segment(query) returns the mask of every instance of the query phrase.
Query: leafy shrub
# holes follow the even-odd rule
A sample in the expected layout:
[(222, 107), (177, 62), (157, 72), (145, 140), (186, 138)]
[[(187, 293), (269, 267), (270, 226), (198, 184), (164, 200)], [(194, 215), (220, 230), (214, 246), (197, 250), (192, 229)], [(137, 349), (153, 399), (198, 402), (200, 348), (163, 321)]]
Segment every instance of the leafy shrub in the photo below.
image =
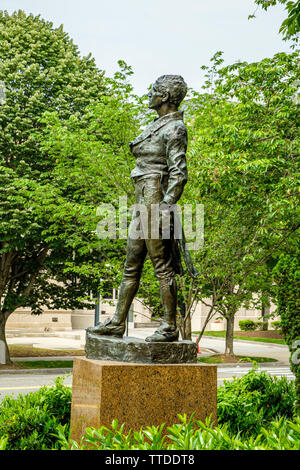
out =
[(104, 427), (99, 429), (87, 428), (85, 436), (79, 444), (68, 439), (69, 431), (71, 400), (71, 389), (63, 385), (63, 378), (58, 378), (54, 387), (48, 388), (44, 387), (37, 392), (15, 398), (6, 397), (0, 406), (0, 449), (14, 450), (79, 449), (83, 450), (88, 448), (114, 450), (138, 449), (142, 450), (215, 449), (300, 449), (300, 419), (292, 421), (295, 396), (295, 387), (293, 382), (289, 382), (284, 378), (279, 379), (264, 372), (259, 372), (255, 367), (241, 378), (236, 378), (231, 382), (226, 382), (218, 390), (218, 427), (214, 428), (212, 423), (208, 420), (204, 423), (193, 421), (193, 416), (188, 420), (186, 416), (179, 416), (180, 423), (164, 429), (164, 425), (147, 427), (138, 431), (130, 431), (125, 435), (123, 425), (119, 426), (117, 421), (113, 421), (111, 429)]
[(41, 403), (45, 405), (50, 412), (53, 417), (57, 418), (58, 421), (63, 425), (67, 424), (68, 426), (70, 423), (71, 404), (72, 396), (72, 389), (63, 385), (64, 377), (58, 377), (55, 383), (55, 387), (48, 388), (44, 389), (40, 399)]
[(212, 422), (208, 419), (205, 423), (194, 421), (192, 416), (189, 420), (186, 415), (178, 415), (180, 423), (167, 428), (167, 432), (163, 433), (164, 425), (156, 427), (147, 427), (137, 432), (130, 430), (126, 435), (123, 431), (123, 425), (119, 426), (117, 421), (113, 421), (111, 430), (103, 426), (99, 429), (88, 428), (80, 443), (72, 440), (68, 441), (63, 435), (60, 441), (62, 450), (85, 450), (89, 449), (96, 450), (284, 450), (300, 450), (300, 419), (296, 418), (294, 422), (283, 418), (270, 423), (268, 429), (262, 427), (259, 435), (242, 439), (239, 433), (232, 435), (227, 424), (219, 426), (214, 428)]
[(0, 450), (6, 450), (7, 446), (7, 442), (8, 438), (6, 437), (1, 437), (0, 440)]
[(240, 321), (239, 322), (239, 326), (242, 331), (254, 331), (256, 328), (256, 323), (254, 321), (250, 320), (242, 320)]
[(271, 324), (276, 331), (280, 331), (281, 329), (281, 321), (274, 321), (272, 322), (271, 323)]
[(256, 323), (255, 321), (256, 328), (257, 330), (262, 331), (267, 331), (268, 327), (268, 321), (257, 321)]
[(57, 435), (59, 424), (61, 429), (67, 434), (69, 429), (71, 402), (71, 389), (63, 385), (63, 378), (58, 378), (54, 386), (49, 388), (43, 387), (38, 391), (24, 395), (20, 395), (16, 398), (9, 397), (5, 397), (0, 406), (0, 442), (4, 443), (7, 450), (38, 450), (53, 449), (57, 448)]
[(290, 254), (281, 254), (277, 263), (273, 270), (273, 278), (275, 285), (275, 289), (277, 309), (277, 313), (281, 319), (280, 326), (286, 343), (289, 347), (290, 353), (290, 363), (291, 369), (295, 375), (296, 379), (296, 411), (300, 417), (300, 365), (299, 356), (300, 334), (300, 298), (299, 294), (300, 288), (300, 249), (299, 239)]
[(240, 433), (246, 436), (259, 434), (261, 426), (265, 426), (272, 421), (281, 417), (292, 418), (294, 409), (295, 397), (295, 387), (294, 382), (288, 382), (287, 377), (276, 378), (264, 372), (258, 372), (257, 367), (253, 367), (247, 374), (240, 378), (235, 378), (231, 381), (225, 381), (223, 386), (218, 389), (218, 423), (223, 424), (227, 423), (230, 427), (232, 433)]

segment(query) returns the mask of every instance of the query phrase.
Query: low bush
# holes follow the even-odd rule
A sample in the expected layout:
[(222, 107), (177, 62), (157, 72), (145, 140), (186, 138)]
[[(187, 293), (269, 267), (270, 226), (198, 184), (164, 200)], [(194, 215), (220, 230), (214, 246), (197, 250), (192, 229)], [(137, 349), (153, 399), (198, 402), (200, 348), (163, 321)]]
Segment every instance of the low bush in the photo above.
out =
[(271, 324), (276, 331), (281, 331), (281, 321), (275, 321), (271, 322)]
[(295, 422), (282, 418), (270, 423), (269, 428), (261, 428), (259, 435), (244, 438), (238, 433), (234, 435), (230, 431), (228, 423), (214, 428), (212, 423), (209, 419), (204, 423), (178, 415), (180, 423), (167, 428), (164, 433), (164, 426), (152, 427), (146, 427), (138, 432), (130, 431), (124, 434), (122, 425), (118, 427), (118, 422), (114, 421), (110, 430), (103, 426), (99, 429), (87, 428), (85, 434), (80, 443), (73, 440), (68, 441), (63, 435), (61, 441), (61, 450), (169, 450), (300, 450), (300, 418), (295, 418)]
[(49, 388), (43, 387), (38, 391), (24, 395), (20, 395), (16, 398), (9, 397), (5, 397), (0, 405), (0, 443), (8, 450), (35, 450), (58, 449), (59, 447), (57, 435), (59, 430), (67, 435), (69, 430), (71, 403), (71, 389), (63, 385), (63, 378), (58, 378), (54, 386)]
[(257, 321), (256, 323), (255, 321), (256, 329), (256, 330), (261, 331), (267, 331), (268, 329), (268, 321)]
[(63, 378), (57, 379), (55, 386), (48, 388), (44, 387), (38, 391), (17, 398), (5, 397), (0, 406), (0, 449), (15, 450), (77, 449), (126, 450), (159, 450), (220, 449), (224, 450), (279, 449), (300, 450), (300, 418), (294, 418), (295, 387), (294, 382), (288, 382), (286, 378), (276, 378), (254, 367), (241, 378), (235, 378), (231, 381), (225, 381), (223, 386), (218, 389), (218, 425), (215, 429), (212, 422), (208, 420), (204, 423), (178, 415), (180, 423), (165, 429), (164, 424), (125, 433), (123, 425), (119, 426), (117, 421), (113, 421), (111, 429), (104, 427), (99, 429), (87, 428), (85, 436), (80, 443), (69, 440), (69, 432), (71, 401), (71, 388), (63, 386)]
[(218, 388), (218, 424), (228, 424), (232, 433), (240, 433), (245, 436), (255, 436), (259, 434), (262, 426), (266, 426), (272, 421), (281, 417), (292, 419), (294, 414), (295, 394), (295, 387), (294, 382), (290, 382), (284, 377), (279, 378), (273, 377), (265, 372), (259, 372), (256, 366), (241, 378), (235, 378), (231, 381), (225, 381), (223, 386)]
[(243, 320), (239, 321), (239, 326), (242, 331), (255, 331), (257, 327), (255, 322), (251, 320)]

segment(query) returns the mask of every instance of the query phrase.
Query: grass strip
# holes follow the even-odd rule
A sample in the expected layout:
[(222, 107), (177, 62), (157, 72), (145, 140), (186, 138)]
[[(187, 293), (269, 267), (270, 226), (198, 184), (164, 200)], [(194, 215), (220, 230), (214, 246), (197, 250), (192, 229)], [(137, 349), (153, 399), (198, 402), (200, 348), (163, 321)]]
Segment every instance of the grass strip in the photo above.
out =
[[(260, 337), (254, 337), (238, 335), (234, 335), (234, 339), (237, 339), (247, 341), (252, 341), (263, 342), (281, 344), (286, 344), (284, 340), (283, 339)], [(209, 332), (204, 332), (204, 336), (208, 336), (225, 338), (226, 332), (224, 331), (211, 331)], [(201, 332), (193, 332), (193, 334), (197, 335)]]
[(250, 356), (243, 356), (239, 355), (230, 357), (220, 354), (221, 355), (216, 355), (207, 357), (199, 358), (196, 360), (199, 362), (212, 364), (233, 363), (237, 363), (254, 362), (259, 363), (274, 362), (278, 362), (278, 360), (273, 358), (264, 357)]
[(73, 366), (73, 361), (47, 361), (42, 360), (38, 361), (28, 361), (20, 362), (18, 360), (18, 364), (21, 364), (22, 368), (26, 369), (30, 369), (61, 368), (72, 368)]

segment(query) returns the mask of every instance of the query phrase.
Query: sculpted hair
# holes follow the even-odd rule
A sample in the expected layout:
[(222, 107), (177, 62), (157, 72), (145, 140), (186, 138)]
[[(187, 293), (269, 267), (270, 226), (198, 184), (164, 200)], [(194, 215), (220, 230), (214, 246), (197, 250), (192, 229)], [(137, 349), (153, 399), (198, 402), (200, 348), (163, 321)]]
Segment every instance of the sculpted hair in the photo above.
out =
[(158, 90), (164, 92), (168, 92), (170, 97), (170, 103), (174, 104), (178, 107), (186, 95), (187, 91), (187, 85), (182, 77), (178, 75), (163, 75), (156, 80), (155, 85)]

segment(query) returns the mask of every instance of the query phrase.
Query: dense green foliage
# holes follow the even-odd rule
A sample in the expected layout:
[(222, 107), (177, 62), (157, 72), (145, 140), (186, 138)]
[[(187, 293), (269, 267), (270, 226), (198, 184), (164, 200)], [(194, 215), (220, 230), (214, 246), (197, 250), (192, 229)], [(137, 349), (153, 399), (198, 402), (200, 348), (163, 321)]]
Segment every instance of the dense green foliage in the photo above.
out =
[(256, 330), (256, 323), (252, 320), (243, 320), (239, 321), (239, 326), (242, 331), (252, 331)]
[(267, 330), (268, 324), (268, 322), (267, 321), (261, 322), (263, 321), (244, 320), (240, 320), (239, 322), (239, 326), (242, 331), (250, 331), (261, 330), (259, 331)]
[(55, 386), (49, 388), (43, 387), (38, 391), (30, 393), (26, 395), (19, 395), (18, 398), (5, 397), (0, 404), (0, 442), (5, 442), (5, 450), (35, 450), (60, 449), (57, 437), (57, 432), (68, 434), (70, 422), (71, 400), (72, 393), (70, 388), (63, 385), (63, 379), (57, 378)]
[(296, 377), (297, 397), (297, 411), (300, 415), (300, 294), (300, 270), (299, 257), (292, 256), (288, 254), (281, 254), (280, 258), (273, 271), (274, 279), (276, 283), (276, 293), (277, 309), (281, 319), (280, 328), (288, 345), (291, 352), (290, 360), (291, 368)]
[(218, 424), (230, 423), (230, 430), (233, 434), (239, 432), (244, 436), (255, 436), (259, 434), (261, 427), (267, 427), (270, 422), (281, 417), (291, 419), (294, 414), (295, 392), (295, 387), (293, 382), (288, 382), (285, 376), (279, 379), (264, 372), (257, 372), (255, 367), (241, 378), (235, 379), (231, 381), (225, 381), (224, 385), (218, 389)]
[(280, 331), (281, 331), (281, 322), (282, 321), (279, 320), (271, 322), (271, 324), (275, 330)]
[[(88, 446), (101, 449), (202, 449), (252, 449), (256, 448), (277, 449), (299, 449), (300, 427), (299, 419), (293, 419), (295, 392), (294, 384), (284, 378), (278, 379), (263, 372), (258, 372), (255, 367), (241, 378), (226, 382), (218, 390), (218, 427), (214, 428), (210, 421), (203, 423), (182, 417), (181, 422), (165, 430), (163, 425), (156, 427), (146, 427), (137, 432), (124, 433), (124, 426), (114, 421), (111, 428), (87, 429), (81, 444), (68, 439), (70, 420), (71, 389), (63, 385), (63, 378), (57, 379), (56, 385), (50, 388), (43, 387), (40, 391), (16, 398), (6, 397), (0, 405), (0, 447), (10, 450), (35, 450), (79, 448), (84, 449)], [(169, 436), (170, 440), (166, 441), (165, 435)]]
[(299, 74), (299, 53), (282, 53), (255, 63), (240, 62), (222, 68), (222, 56), (220, 52), (213, 57), (211, 67), (203, 67), (207, 75), (206, 93), (195, 93), (190, 101), (187, 116), (190, 140), (188, 156), (189, 170), (189, 180), (184, 195), (184, 202), (203, 203), (205, 212), (204, 244), (193, 256), (200, 275), (192, 287), (195, 296), (188, 296), (194, 301), (200, 298), (211, 307), (211, 315), (218, 313), (225, 317), (227, 326), (226, 352), (233, 354), (233, 322), (235, 314), (240, 307), (252, 305), (258, 308), (269, 305), (269, 300), (274, 294), (271, 271), (280, 253), (293, 246), (299, 224), (299, 160), (298, 156), (299, 136), (299, 113), (295, 97), (297, 93), (296, 80)]
[[(91, 282), (82, 277), (81, 282), (63, 272), (64, 262), (74, 259), (74, 248), (77, 242), (77, 257), (85, 258), (79, 251), (91, 236), (86, 227), (79, 228), (88, 212), (87, 208), (72, 199), (71, 195), (59, 189), (52, 175), (56, 161), (42, 149), (41, 142), (45, 126), (41, 119), (45, 112), (55, 111), (61, 120), (67, 119), (71, 116), (82, 116), (87, 106), (104, 94), (110, 93), (102, 72), (98, 70), (91, 55), (81, 58), (77, 47), (62, 28), (54, 28), (52, 23), (21, 11), (10, 14), (0, 11), (0, 80), (5, 86), (5, 96), (0, 105), (0, 297), (0, 338), (5, 342), (5, 324), (10, 314), (18, 307), (31, 306), (33, 313), (41, 313), (43, 305), (52, 308), (73, 308), (80, 305), (79, 299), (91, 286)], [(9, 363), (9, 353), (7, 348), (6, 358)]]
[(144, 428), (137, 432), (124, 433), (123, 427), (118, 425), (117, 421), (112, 422), (112, 429), (102, 427), (97, 430), (87, 427), (85, 436), (79, 444), (74, 441), (68, 442), (62, 434), (61, 438), (62, 450), (85, 450), (89, 449), (98, 450), (300, 450), (300, 421), (298, 417), (294, 421), (282, 419), (272, 422), (268, 428), (261, 427), (258, 435), (245, 438), (239, 434), (232, 434), (228, 425), (213, 427), (209, 420), (204, 423), (178, 415), (179, 424), (175, 424), (167, 428), (166, 433), (163, 426)]
[(255, 322), (256, 328), (257, 330), (262, 331), (267, 331), (268, 329), (268, 321), (257, 321)]

